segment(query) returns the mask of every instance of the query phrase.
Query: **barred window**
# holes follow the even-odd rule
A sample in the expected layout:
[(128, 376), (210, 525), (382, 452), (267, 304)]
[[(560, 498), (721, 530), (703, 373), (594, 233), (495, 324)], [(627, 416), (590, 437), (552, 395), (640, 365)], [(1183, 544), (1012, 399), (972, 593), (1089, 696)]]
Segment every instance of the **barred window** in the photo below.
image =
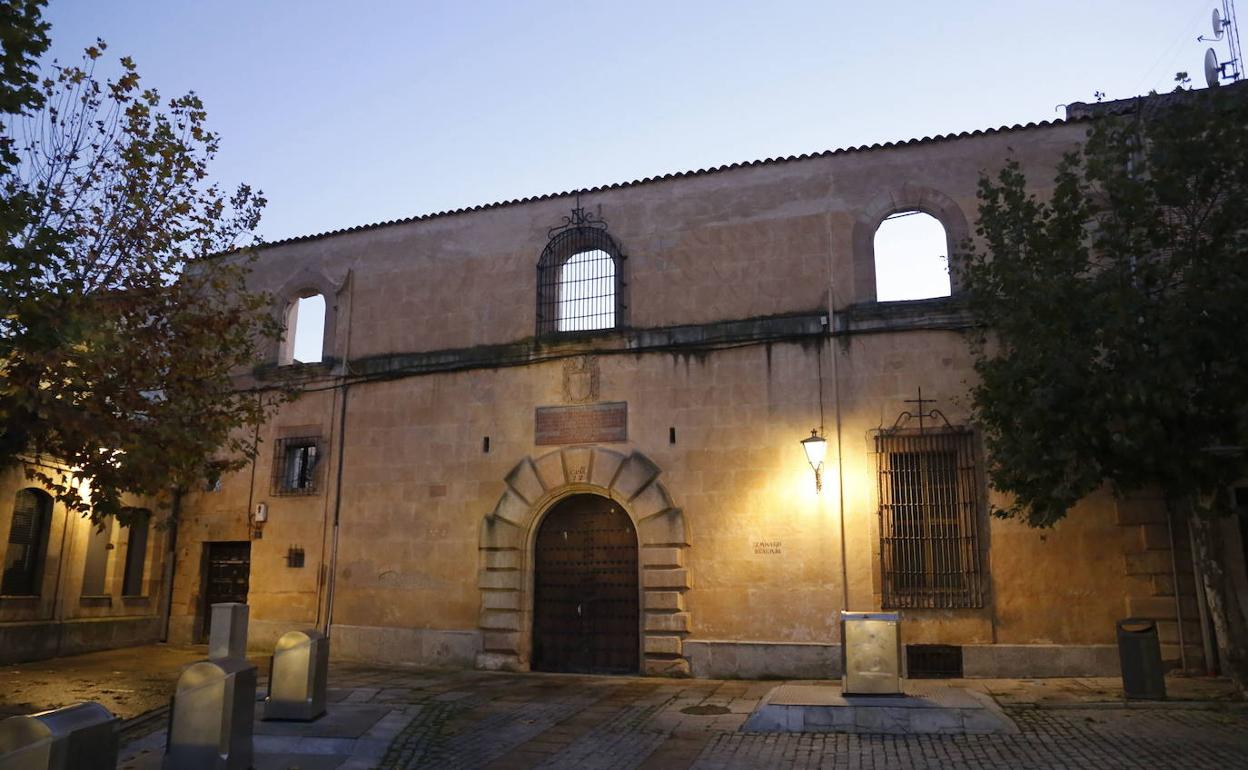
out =
[(276, 444), (272, 483), (272, 493), (276, 495), (312, 495), (318, 492), (318, 483), (319, 437), (294, 437), (279, 439)]
[(35, 596), (41, 593), (42, 573), (51, 515), (52, 499), (47, 493), (34, 489), (22, 489), (15, 496), (7, 546), (4, 555), (3, 575), (0, 579), (0, 595)]
[(930, 432), (884, 432), (876, 436), (878, 478), (883, 604), (884, 608), (963, 608), (984, 606), (978, 537), (978, 486), (972, 433), (956, 429)]
[(623, 281), (621, 271), (623, 256), (602, 221), (576, 208), (565, 226), (554, 230), (538, 264), (537, 333), (544, 334), (601, 330), (617, 328), (621, 323)]

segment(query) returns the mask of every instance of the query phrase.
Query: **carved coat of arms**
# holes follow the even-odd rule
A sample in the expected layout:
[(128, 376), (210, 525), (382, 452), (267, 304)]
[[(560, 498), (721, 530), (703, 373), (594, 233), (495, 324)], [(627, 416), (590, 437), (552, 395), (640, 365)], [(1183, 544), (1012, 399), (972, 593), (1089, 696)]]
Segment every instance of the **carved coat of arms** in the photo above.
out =
[(594, 356), (578, 356), (565, 361), (563, 367), (563, 398), (570, 403), (587, 403), (599, 400), (600, 391), (598, 362)]

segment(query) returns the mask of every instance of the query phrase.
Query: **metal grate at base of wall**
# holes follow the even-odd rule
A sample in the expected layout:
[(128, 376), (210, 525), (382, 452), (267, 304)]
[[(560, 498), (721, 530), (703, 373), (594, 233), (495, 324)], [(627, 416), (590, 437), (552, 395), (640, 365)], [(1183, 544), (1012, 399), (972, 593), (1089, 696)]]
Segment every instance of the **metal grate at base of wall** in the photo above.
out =
[(962, 647), (954, 645), (922, 644), (905, 646), (908, 679), (934, 679), (961, 678), (963, 674), (963, 662)]

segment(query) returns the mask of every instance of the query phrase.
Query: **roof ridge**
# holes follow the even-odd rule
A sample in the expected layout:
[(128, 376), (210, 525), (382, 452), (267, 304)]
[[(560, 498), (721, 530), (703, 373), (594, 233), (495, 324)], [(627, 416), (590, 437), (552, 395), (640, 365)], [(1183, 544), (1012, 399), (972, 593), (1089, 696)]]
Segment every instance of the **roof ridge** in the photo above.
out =
[(260, 249), (320, 239), (333, 236), (469, 213), (572, 196), (579, 192), (583, 194), (619, 189), (670, 180), (707, 175), (747, 167), (769, 165), (848, 154), (926, 144), (1014, 131), (1042, 128), (1091, 120), (1093, 116), (1079, 116), (980, 129), (822, 150), (813, 152), (735, 162), (701, 169), (670, 172), (627, 181), (608, 183), (578, 190), (567, 190), (473, 205), (308, 234), (288, 237), (258, 244), (251, 248)]

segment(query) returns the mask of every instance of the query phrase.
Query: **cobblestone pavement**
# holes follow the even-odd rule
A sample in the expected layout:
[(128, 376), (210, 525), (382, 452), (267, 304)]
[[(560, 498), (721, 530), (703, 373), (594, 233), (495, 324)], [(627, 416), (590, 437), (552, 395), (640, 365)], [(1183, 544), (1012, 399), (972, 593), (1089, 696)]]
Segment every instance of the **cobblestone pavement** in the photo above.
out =
[[(125, 720), (167, 704), (178, 675), (183, 667), (206, 657), (207, 646), (150, 645), (141, 647), (119, 649), (18, 664), (0, 665), (0, 718), (57, 708), (86, 700), (97, 701)], [(256, 656), (252, 662), (267, 670), (267, 656)]]
[[(1020, 729), (1016, 734), (981, 736), (913, 736), (742, 733), (739, 729), (760, 699), (781, 682), (688, 680), (460, 671), (442, 672), (335, 662), (331, 669), (330, 701), (345, 707), (371, 708), (393, 725), (393, 741), (370, 756), (334, 757), (295, 753), (257, 761), (257, 768), (485, 768), (493, 770), (638, 768), (642, 770), (757, 768), (928, 768), (962, 766), (973, 768), (1248, 768), (1248, 710), (1243, 703), (1226, 703), (1229, 687), (1220, 680), (1168, 680), (1175, 702), (1123, 705), (1114, 679), (1014, 680), (962, 680), (958, 684), (992, 694)], [(84, 699), (115, 698), (110, 707), (130, 718), (154, 705), (164, 705), (180, 667), (203, 656), (205, 648), (145, 647), (0, 668), (0, 708), (12, 714)], [(163, 745), (163, 720), (150, 716), (146, 739), (131, 730), (126, 740), (146, 741), (148, 765), (154, 767)]]
[[(983, 736), (897, 736), (743, 733), (738, 730), (758, 700), (779, 682), (714, 681), (465, 673), (405, 681), (405, 675), (388, 672), (377, 696), (409, 702), (416, 713), (379, 765), (384, 768), (486, 768), (490, 770), (564, 769), (589, 770), (693, 768), (704, 770), (771, 768), (1142, 768), (1248, 768), (1248, 713), (1237, 705), (1205, 701), (1127, 708), (1113, 701), (1096, 701), (1084, 690), (1096, 689), (1070, 680), (1071, 697), (1049, 697), (1050, 706), (1020, 701), (1020, 692), (1044, 690), (1045, 683), (996, 682), (994, 686), (1014, 694), (1015, 703), (1004, 707), (1019, 728), (1018, 734)], [(360, 670), (355, 676), (376, 677), (379, 673)]]

